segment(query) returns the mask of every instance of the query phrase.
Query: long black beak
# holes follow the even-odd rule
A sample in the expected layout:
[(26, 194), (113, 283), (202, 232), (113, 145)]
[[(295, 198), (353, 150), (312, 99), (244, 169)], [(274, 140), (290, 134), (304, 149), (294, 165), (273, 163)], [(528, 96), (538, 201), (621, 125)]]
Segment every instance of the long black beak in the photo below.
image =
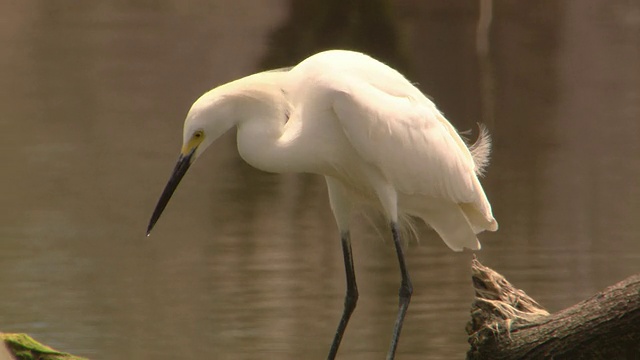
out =
[(194, 149), (185, 156), (181, 155), (180, 156), (167, 184), (164, 189), (160, 197), (150, 220), (147, 230), (147, 236), (149, 236), (151, 231), (168, 203), (179, 183), (189, 168), (194, 159), (193, 158), (196, 149)]

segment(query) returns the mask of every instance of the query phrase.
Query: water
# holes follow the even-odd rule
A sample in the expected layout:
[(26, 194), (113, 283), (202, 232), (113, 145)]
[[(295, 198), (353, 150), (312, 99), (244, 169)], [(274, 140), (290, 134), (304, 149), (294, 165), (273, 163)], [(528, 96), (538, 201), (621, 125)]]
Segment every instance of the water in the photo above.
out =
[[(263, 68), (290, 65), (318, 49), (338, 46), (366, 50), (403, 70), (427, 92), (459, 129), (473, 129), (477, 121), (487, 122), (494, 137), (493, 161), (483, 182), (502, 229), (482, 235), (481, 261), (502, 273), (552, 311), (567, 307), (640, 270), (640, 46), (640, 4), (630, 0), (482, 2), (492, 13), (478, 26), (481, 4), (468, 2), (425, 3), (420, 1), (368, 2), (208, 1), (147, 1), (88, 2), (52, 0), (2, 3), (0, 74), (0, 139), (3, 168), (0, 187), (0, 331), (25, 332), (54, 347), (95, 359), (161, 359), (192, 358), (229, 359), (324, 359), (342, 309), (344, 282), (342, 255), (323, 180), (312, 175), (267, 175), (244, 165), (235, 151), (233, 133), (225, 137), (191, 168), (151, 237), (144, 237), (148, 219), (178, 154), (183, 118), (192, 101), (209, 88)], [(472, 296), (469, 267), (470, 253), (452, 253), (430, 232), (406, 251), (415, 291), (399, 347), (399, 359), (462, 359), (467, 348), (464, 329)], [(339, 353), (345, 359), (381, 359), (386, 352), (395, 315), (399, 277), (392, 244), (360, 221), (352, 237), (361, 298)]]

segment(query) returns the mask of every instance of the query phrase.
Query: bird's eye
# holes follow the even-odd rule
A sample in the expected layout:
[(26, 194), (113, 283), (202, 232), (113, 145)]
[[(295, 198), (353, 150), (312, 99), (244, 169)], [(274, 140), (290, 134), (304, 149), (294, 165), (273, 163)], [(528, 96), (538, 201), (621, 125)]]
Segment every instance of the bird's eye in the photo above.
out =
[(198, 139), (202, 137), (203, 135), (202, 131), (196, 131), (193, 136), (196, 139)]

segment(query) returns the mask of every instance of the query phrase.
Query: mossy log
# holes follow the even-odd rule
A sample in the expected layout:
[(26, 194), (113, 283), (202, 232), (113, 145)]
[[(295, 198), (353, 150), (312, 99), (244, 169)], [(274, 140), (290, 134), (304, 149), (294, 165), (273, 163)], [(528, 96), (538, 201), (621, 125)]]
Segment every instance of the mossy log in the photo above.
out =
[(79, 357), (66, 353), (58, 351), (50, 347), (44, 345), (36, 341), (26, 334), (12, 333), (0, 333), (0, 339), (4, 345), (0, 344), (0, 360), (9, 360), (13, 359), (22, 360), (87, 360), (87, 359)]
[(640, 274), (632, 276), (608, 288), (588, 299), (561, 311), (551, 314), (523, 291), (514, 287), (501, 275), (489, 268), (484, 266), (475, 257), (472, 262), (472, 278), (475, 291), (475, 297), (471, 311), (471, 319), (466, 328), (471, 348), (467, 354), (468, 359), (640, 359)]

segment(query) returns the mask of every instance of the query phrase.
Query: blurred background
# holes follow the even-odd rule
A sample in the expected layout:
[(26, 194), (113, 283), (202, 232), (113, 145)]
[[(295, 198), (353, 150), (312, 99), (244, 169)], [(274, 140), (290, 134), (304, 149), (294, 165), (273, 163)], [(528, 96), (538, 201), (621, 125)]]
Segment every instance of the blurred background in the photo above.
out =
[[(0, 26), (0, 303), (0, 332), (25, 332), (56, 348), (94, 359), (325, 359), (342, 309), (345, 284), (341, 248), (322, 177), (302, 174), (274, 175), (253, 170), (238, 157), (232, 132), (215, 144), (189, 171), (150, 238), (145, 237), (146, 224), (179, 153), (184, 116), (196, 98), (216, 85), (265, 69), (292, 65), (320, 50), (337, 47), (364, 51), (396, 67), (428, 94), (458, 129), (476, 132), (476, 122), (487, 124), (495, 142), (492, 161), (483, 183), (501, 227), (497, 233), (482, 233), (480, 259), (553, 311), (567, 307), (640, 270), (640, 2), (634, 0), (500, 1), (339, 0), (297, 1), (293, 0), (27, 1), (2, 0)], [(465, 329), (472, 297), (469, 266), (472, 253), (452, 253), (431, 231), (424, 231), (419, 242), (409, 244), (406, 254), (415, 289), (397, 354), (399, 359), (462, 359), (467, 349)], [(340, 359), (379, 359), (386, 353), (396, 312), (399, 274), (392, 242), (357, 218), (352, 243), (361, 298), (339, 351)]]

